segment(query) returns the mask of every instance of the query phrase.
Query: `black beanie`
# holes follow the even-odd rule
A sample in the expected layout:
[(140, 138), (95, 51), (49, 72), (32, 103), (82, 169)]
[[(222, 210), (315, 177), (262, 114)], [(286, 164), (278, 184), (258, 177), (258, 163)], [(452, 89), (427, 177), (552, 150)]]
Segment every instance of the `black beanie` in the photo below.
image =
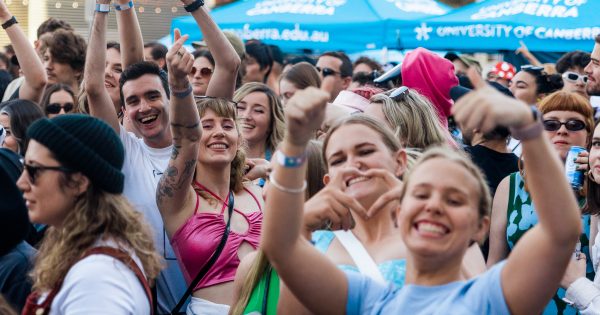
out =
[(124, 185), (124, 176), (121, 171), (124, 161), (124, 149), (120, 139), (109, 125), (96, 118), (80, 114), (70, 114), (66, 115), (60, 115), (51, 119), (41, 119), (32, 124), (26, 132), (29, 139), (35, 140), (48, 148), (64, 166), (84, 174), (89, 178), (93, 185), (109, 193), (122, 193)]

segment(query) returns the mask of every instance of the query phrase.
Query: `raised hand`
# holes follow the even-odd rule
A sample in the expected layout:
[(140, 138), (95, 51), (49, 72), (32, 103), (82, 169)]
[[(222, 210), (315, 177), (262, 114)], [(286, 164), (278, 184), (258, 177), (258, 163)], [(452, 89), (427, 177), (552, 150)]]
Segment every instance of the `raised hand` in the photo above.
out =
[(365, 219), (368, 219), (367, 213), (363, 206), (354, 198), (344, 193), (347, 186), (345, 180), (349, 176), (356, 175), (360, 172), (355, 168), (348, 168), (341, 171), (319, 192), (304, 204), (304, 212), (303, 221), (305, 230), (310, 232), (321, 229), (340, 230), (346, 230), (354, 228), (355, 223), (352, 214), (360, 216)]
[(387, 186), (388, 191), (379, 197), (372, 205), (367, 212), (368, 217), (373, 217), (380, 211), (388, 207), (393, 211), (399, 207), (400, 203), (400, 196), (404, 185), (402, 181), (396, 177), (393, 173), (386, 170), (380, 169), (371, 169), (364, 174), (364, 176), (369, 177), (377, 177), (384, 181)]
[(309, 87), (296, 93), (288, 102), (285, 113), (287, 124), (286, 136), (285, 140), (294, 145), (301, 146), (305, 146), (315, 133), (315, 132), (321, 125), (325, 116), (325, 108), (329, 98), (329, 94), (317, 88)]
[(271, 166), (270, 162), (264, 159), (256, 158), (254, 159), (246, 159), (245, 174), (245, 178), (251, 181), (261, 178), (267, 178), (271, 170)]
[(188, 76), (192, 71), (194, 60), (193, 56), (182, 46), (189, 37), (188, 35), (182, 36), (179, 29), (174, 29), (174, 38), (175, 42), (171, 48), (167, 53), (166, 57), (170, 84), (175, 87), (187, 87), (188, 81)]
[(509, 97), (501, 93), (485, 82), (475, 69), (472, 68), (468, 70), (468, 76), (474, 87), (474, 90), (463, 97), (453, 106), (452, 111), (455, 119), (463, 130), (476, 130), (483, 133), (493, 130), (496, 126), (515, 127), (522, 127), (534, 121), (529, 107), (521, 101)]

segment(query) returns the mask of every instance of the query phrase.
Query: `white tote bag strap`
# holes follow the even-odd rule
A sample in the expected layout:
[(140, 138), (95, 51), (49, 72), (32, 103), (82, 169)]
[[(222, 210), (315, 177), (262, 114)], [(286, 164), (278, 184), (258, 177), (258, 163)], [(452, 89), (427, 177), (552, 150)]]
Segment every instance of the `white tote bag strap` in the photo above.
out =
[(343, 231), (334, 231), (334, 233), (342, 245), (349, 254), (355, 263), (361, 274), (365, 275), (382, 284), (388, 283), (384, 279), (377, 265), (362, 244), (351, 231)]

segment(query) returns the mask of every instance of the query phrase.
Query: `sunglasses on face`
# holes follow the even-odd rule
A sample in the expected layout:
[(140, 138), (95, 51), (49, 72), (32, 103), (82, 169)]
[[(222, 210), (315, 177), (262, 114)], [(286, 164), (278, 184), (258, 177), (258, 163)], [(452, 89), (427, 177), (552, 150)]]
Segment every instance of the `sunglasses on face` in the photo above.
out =
[(318, 67), (316, 67), (316, 70), (320, 73), (321, 73), (323, 77), (326, 77), (332, 75), (341, 74), (341, 73), (330, 68), (326, 67), (322, 68)]
[(564, 80), (569, 81), (573, 83), (575, 83), (580, 80), (585, 84), (587, 84), (588, 80), (588, 76), (586, 75), (581, 75), (577, 73), (568, 71), (568, 72), (563, 73), (562, 77), (563, 77)]
[(389, 97), (395, 101), (401, 101), (409, 94), (409, 90), (408, 87), (404, 86), (400, 86), (402, 87), (399, 87), (390, 93)]
[(546, 131), (555, 131), (559, 130), (563, 124), (567, 130), (570, 131), (579, 131), (585, 129), (586, 127), (585, 123), (582, 121), (577, 119), (567, 120), (566, 122), (562, 122), (558, 120), (552, 119), (548, 120), (544, 120), (543, 123), (544, 127)]
[(64, 109), (64, 112), (67, 113), (71, 112), (74, 108), (74, 104), (69, 102), (64, 104), (54, 103), (48, 104), (46, 108), (46, 113), (49, 114), (56, 114), (60, 113), (61, 109)]
[(193, 67), (192, 72), (192, 74), (196, 74), (199, 71), (199, 74), (203, 77), (207, 77), (212, 75), (213, 74), (213, 70), (211, 68), (205, 67), (201, 68), (198, 70), (196, 67)]
[(28, 178), (31, 184), (34, 185), (39, 175), (39, 172), (48, 170), (57, 171), (65, 173), (70, 173), (74, 172), (74, 171), (68, 168), (61, 166), (44, 166), (40, 165), (36, 166), (28, 164), (24, 164), (24, 168), (28, 175)]

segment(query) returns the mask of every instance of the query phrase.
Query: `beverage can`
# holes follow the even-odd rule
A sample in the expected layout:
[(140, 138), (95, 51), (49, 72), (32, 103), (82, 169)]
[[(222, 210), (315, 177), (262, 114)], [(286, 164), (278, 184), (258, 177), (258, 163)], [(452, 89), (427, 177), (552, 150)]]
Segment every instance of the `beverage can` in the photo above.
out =
[(577, 164), (575, 162), (580, 152), (586, 151), (585, 148), (578, 146), (572, 146), (569, 151), (566, 159), (565, 168), (565, 173), (568, 180), (571, 186), (574, 190), (578, 190), (582, 188), (584, 179), (584, 175), (583, 171), (577, 170)]

